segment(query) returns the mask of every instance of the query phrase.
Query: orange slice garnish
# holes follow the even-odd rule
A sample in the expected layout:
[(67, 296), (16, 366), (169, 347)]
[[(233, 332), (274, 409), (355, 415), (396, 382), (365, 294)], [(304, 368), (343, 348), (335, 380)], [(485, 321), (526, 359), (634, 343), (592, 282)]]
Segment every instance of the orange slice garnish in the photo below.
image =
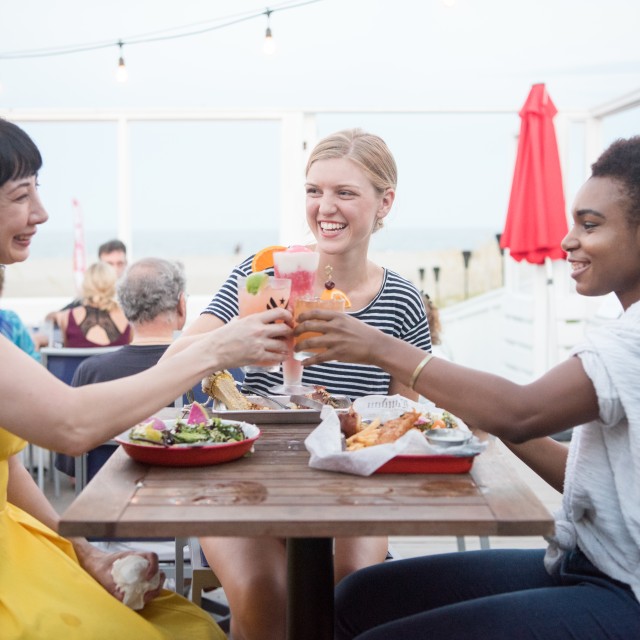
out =
[(344, 300), (345, 304), (345, 308), (351, 307), (351, 303), (349, 298), (345, 292), (336, 288), (331, 289), (324, 289), (319, 297), (324, 300), (336, 299), (340, 299)]
[(274, 266), (273, 253), (286, 250), (286, 246), (272, 245), (260, 250), (254, 255), (251, 266), (253, 272), (261, 271)]

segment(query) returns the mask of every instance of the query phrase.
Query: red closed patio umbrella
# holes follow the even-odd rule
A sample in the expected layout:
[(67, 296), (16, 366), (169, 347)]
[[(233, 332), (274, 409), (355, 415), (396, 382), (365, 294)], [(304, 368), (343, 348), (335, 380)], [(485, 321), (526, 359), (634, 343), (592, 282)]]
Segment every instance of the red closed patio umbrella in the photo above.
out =
[(557, 111), (543, 84), (534, 84), (520, 113), (521, 124), (514, 175), (505, 226), (500, 239), (500, 247), (509, 249), (511, 257), (517, 261), (524, 260), (533, 264), (543, 264), (546, 258), (553, 260), (564, 259), (565, 255), (559, 244), (568, 231), (561, 170), (553, 119)]
[[(558, 324), (556, 310), (556, 294), (554, 284), (554, 261), (564, 260), (566, 256), (560, 245), (568, 230), (561, 170), (553, 119), (557, 111), (543, 84), (534, 84), (520, 113), (521, 125), (513, 180), (506, 222), (500, 241), (501, 248), (508, 248), (511, 256), (515, 261), (535, 264), (532, 297), (531, 316), (533, 341), (532, 346), (532, 371), (534, 375), (539, 375), (558, 362)], [(513, 265), (512, 273), (523, 272), (524, 267)], [(523, 295), (517, 284), (513, 295)], [(523, 281), (516, 278), (516, 282), (527, 282), (526, 277)]]

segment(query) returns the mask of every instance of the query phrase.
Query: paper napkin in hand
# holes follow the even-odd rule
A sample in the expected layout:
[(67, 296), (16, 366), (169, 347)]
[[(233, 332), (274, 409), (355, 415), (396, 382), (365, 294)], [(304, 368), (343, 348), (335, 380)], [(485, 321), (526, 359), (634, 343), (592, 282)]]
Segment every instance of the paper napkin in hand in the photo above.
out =
[(123, 603), (131, 608), (138, 611), (144, 607), (144, 595), (149, 591), (155, 590), (160, 584), (160, 573), (156, 573), (150, 581), (145, 580), (143, 577), (149, 565), (149, 560), (138, 555), (129, 555), (114, 561), (111, 572), (117, 586), (124, 594)]

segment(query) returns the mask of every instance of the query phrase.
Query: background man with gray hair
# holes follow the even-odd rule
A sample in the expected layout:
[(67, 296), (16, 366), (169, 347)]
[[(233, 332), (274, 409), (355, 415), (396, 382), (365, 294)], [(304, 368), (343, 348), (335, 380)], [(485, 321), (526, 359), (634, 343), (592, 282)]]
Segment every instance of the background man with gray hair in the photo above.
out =
[[(174, 332), (182, 330), (186, 320), (186, 279), (182, 264), (158, 258), (144, 258), (132, 264), (125, 272), (117, 286), (118, 301), (132, 329), (132, 342), (116, 350), (89, 357), (77, 367), (70, 386), (80, 386), (123, 378), (147, 369), (156, 364), (174, 338)], [(113, 447), (99, 448), (101, 454), (90, 452), (88, 476), (92, 476), (97, 467), (101, 466), (113, 451)], [(75, 475), (74, 458), (57, 454), (56, 467), (71, 476)]]

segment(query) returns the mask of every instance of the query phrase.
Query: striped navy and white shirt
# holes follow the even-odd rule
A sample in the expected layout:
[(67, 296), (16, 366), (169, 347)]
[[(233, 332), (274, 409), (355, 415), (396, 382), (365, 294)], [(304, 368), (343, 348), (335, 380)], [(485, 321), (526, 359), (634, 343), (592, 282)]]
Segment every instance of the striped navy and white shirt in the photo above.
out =
[[(367, 306), (349, 314), (382, 331), (416, 346), (428, 353), (431, 349), (431, 341), (425, 307), (420, 293), (413, 284), (392, 271), (384, 269), (383, 281), (379, 292)], [(390, 374), (374, 366), (334, 362), (330, 362), (303, 368), (303, 384), (325, 386), (330, 393), (354, 398), (372, 394), (386, 395), (389, 391)], [(238, 314), (237, 276), (250, 275), (252, 255), (235, 268), (203, 313), (210, 313), (227, 323)], [(272, 386), (283, 384), (281, 372), (247, 373), (247, 383), (267, 393)], [(267, 269), (268, 274), (273, 276), (273, 269)]]

